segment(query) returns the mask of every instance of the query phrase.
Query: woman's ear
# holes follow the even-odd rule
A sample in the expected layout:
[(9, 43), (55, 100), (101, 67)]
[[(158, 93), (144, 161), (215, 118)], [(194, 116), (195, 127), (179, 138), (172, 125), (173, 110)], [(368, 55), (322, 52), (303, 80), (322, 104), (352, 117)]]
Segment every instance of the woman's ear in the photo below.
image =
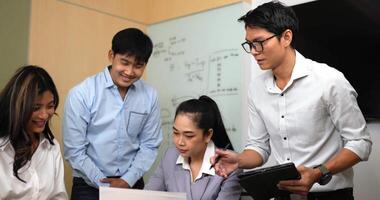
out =
[(211, 140), (213, 133), (213, 129), (210, 128), (207, 132), (206, 136), (205, 140), (206, 138), (205, 142), (206, 140), (206, 144), (208, 144)]

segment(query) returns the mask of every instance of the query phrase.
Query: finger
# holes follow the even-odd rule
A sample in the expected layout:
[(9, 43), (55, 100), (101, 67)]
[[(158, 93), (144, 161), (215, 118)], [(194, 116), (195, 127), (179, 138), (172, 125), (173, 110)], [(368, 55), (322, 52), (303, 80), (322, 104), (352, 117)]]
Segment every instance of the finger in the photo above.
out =
[(99, 180), (101, 181), (99, 182), (106, 183), (111, 183), (111, 182), (110, 178), (104, 178)]
[(282, 186), (295, 186), (299, 185), (299, 181), (297, 180), (281, 180), (283, 181), (279, 181), (278, 184)]
[(224, 168), (221, 168), (221, 173), (222, 177), (226, 178), (227, 176)]
[(213, 165), (215, 162), (215, 158), (216, 160), (217, 155), (215, 155), (210, 158), (210, 163)]
[(228, 151), (228, 150), (221, 149), (217, 149), (216, 148), (215, 153), (220, 156), (227, 155)]

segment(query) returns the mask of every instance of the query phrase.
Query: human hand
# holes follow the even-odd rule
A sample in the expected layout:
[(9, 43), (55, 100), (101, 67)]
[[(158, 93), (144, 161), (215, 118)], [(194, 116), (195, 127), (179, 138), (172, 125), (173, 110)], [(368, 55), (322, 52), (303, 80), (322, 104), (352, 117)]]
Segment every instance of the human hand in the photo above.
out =
[[(238, 158), (239, 154), (233, 151), (229, 150), (216, 149), (215, 154), (214, 156), (210, 158), (210, 163), (215, 166), (214, 167), (216, 174), (223, 177), (227, 178), (229, 174), (230, 174), (235, 170), (238, 168)], [(219, 159), (216, 157), (220, 157)]]
[(278, 184), (278, 188), (282, 190), (286, 190), (291, 192), (297, 194), (305, 196), (307, 195), (310, 189), (313, 185), (319, 179), (320, 175), (320, 173), (318, 169), (309, 168), (302, 165), (298, 167), (297, 168), (301, 176), (301, 179), (297, 180), (288, 180), (280, 181)]
[(100, 182), (105, 183), (109, 183), (110, 185), (110, 187), (125, 188), (130, 188), (130, 186), (127, 182), (120, 178), (104, 178), (100, 180)]

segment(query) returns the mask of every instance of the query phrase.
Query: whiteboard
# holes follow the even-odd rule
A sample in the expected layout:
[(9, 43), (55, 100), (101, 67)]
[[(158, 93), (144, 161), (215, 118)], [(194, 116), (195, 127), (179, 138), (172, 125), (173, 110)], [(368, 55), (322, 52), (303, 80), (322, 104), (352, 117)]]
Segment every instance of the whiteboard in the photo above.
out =
[(206, 94), (215, 100), (220, 108), (225, 125), (233, 146), (237, 150), (241, 150), (241, 122), (243, 71), (243, 60), (242, 56), (243, 52), (241, 45), (245, 38), (244, 25), (236, 20), (245, 13), (243, 3), (239, 3), (208, 11), (152, 25), (148, 27), (148, 34), (152, 38), (154, 45), (153, 52), (147, 67), (147, 76), (146, 81), (158, 90), (161, 109), (162, 125), (164, 136), (164, 140), (162, 146), (166, 147), (171, 144), (171, 134), (175, 111), (176, 107), (183, 101), (193, 98), (197, 98), (201, 95)]

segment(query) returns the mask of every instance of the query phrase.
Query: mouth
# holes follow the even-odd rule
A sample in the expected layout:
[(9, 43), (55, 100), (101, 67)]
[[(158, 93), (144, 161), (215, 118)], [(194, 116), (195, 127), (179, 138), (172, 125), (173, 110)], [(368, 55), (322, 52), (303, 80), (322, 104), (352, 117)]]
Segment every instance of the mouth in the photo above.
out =
[(134, 80), (134, 77), (128, 76), (124, 74), (120, 74), (120, 76), (122, 80), (122, 81), (126, 82), (130, 82)]
[(260, 66), (264, 61), (264, 59), (256, 59), (257, 62)]
[(179, 154), (184, 154), (188, 151), (186, 150), (184, 150), (177, 148), (177, 150), (181, 153)]
[(33, 123), (36, 127), (41, 128), (45, 127), (46, 121), (33, 121)]
[(121, 76), (122, 81), (127, 82), (133, 81), (131, 80), (133, 79), (125, 76)]

